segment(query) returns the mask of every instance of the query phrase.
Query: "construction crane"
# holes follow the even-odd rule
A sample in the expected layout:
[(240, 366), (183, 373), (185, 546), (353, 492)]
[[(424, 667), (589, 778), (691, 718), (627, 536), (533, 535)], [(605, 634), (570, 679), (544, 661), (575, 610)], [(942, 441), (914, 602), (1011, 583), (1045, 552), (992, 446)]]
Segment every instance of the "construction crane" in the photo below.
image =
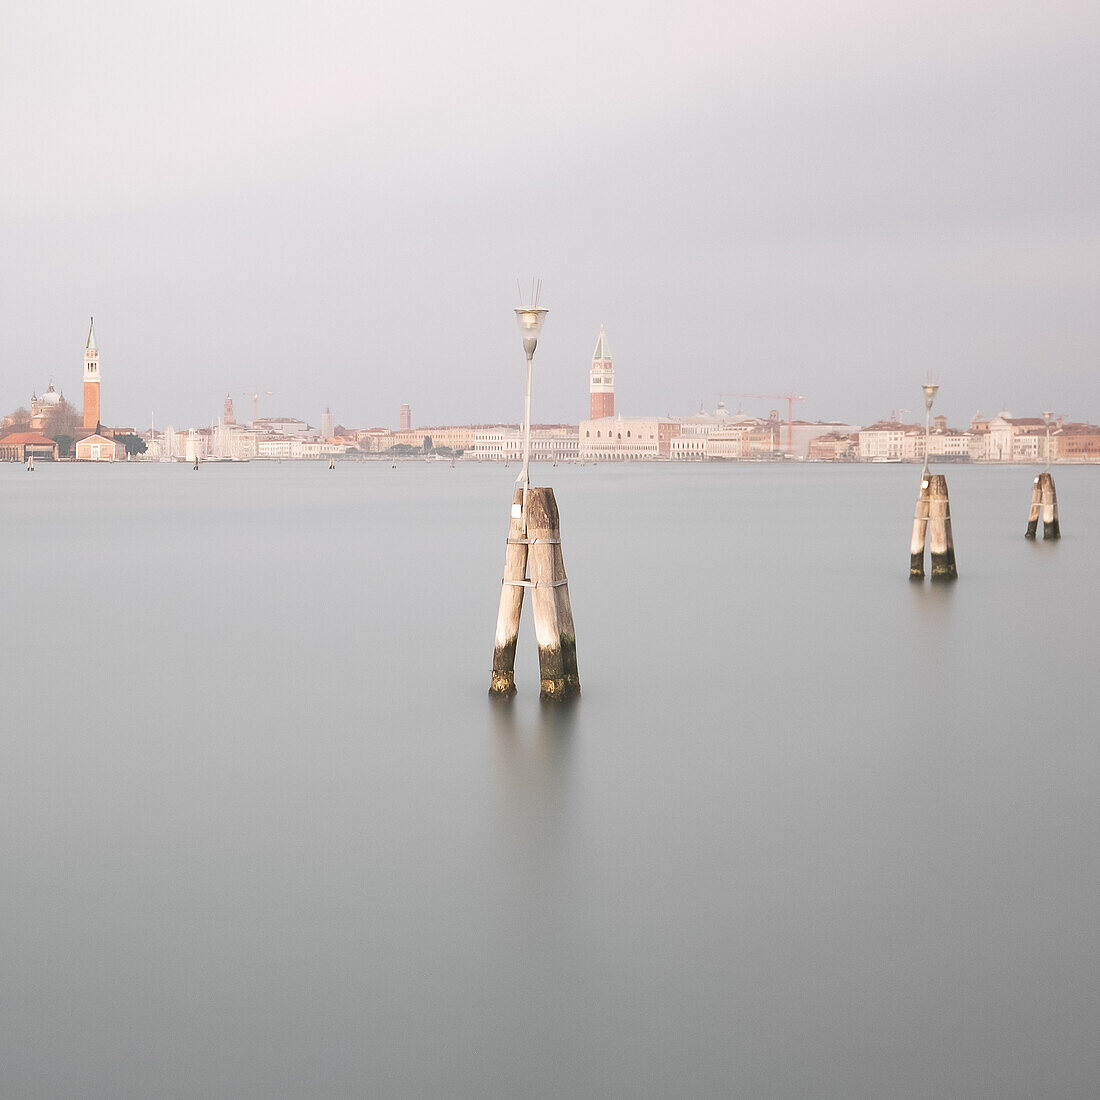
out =
[(786, 400), (788, 404), (788, 413), (787, 422), (788, 430), (787, 453), (790, 457), (794, 457), (793, 432), (793, 402), (798, 401), (804, 401), (806, 398), (793, 392), (784, 395), (755, 393), (730, 393), (718, 394), (719, 399), (726, 397)]
[(253, 398), (253, 424), (258, 418), (258, 410), (259, 402), (261, 397), (269, 397), (274, 395), (274, 391), (260, 391), (257, 387), (249, 391), (242, 391), (240, 395)]

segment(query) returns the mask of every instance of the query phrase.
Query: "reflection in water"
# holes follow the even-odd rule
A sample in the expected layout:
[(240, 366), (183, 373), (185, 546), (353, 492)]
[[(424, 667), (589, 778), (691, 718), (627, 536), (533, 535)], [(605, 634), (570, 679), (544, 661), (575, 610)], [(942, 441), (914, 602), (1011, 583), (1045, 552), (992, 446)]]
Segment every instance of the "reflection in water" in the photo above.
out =
[(574, 729), (580, 701), (549, 704), (540, 703), (536, 711), (518, 708), (513, 700), (490, 700), (490, 706), (495, 732), (498, 785), (510, 827), (544, 837), (558, 831), (565, 815), (569, 798), (569, 767)]
[(506, 852), (506, 872), (518, 896), (532, 906), (527, 918), (541, 923), (550, 918), (550, 912), (559, 912), (563, 893), (568, 893), (568, 882), (575, 869), (568, 839), (576, 830), (572, 805), (571, 763), (574, 729), (580, 700), (554, 704), (539, 704), (535, 711), (511, 701), (491, 701), (496, 743), (496, 775), (501, 807), (500, 821), (502, 851)]
[(909, 598), (912, 617), (912, 639), (914, 647), (922, 651), (931, 650), (942, 644), (948, 636), (948, 629), (953, 619), (957, 581), (923, 581), (913, 578), (908, 586)]

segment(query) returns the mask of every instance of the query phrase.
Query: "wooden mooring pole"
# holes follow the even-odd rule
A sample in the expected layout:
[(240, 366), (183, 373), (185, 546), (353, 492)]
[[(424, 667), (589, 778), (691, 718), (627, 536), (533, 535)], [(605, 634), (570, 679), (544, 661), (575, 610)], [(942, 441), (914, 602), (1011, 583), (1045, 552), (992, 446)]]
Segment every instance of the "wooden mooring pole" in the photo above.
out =
[(1060, 525), (1056, 490), (1053, 476), (1047, 471), (1034, 478), (1031, 506), (1025, 537), (1031, 539), (1036, 538), (1039, 519), (1043, 519), (1043, 539), (1060, 539)]
[(1043, 513), (1043, 539), (1060, 539), (1060, 525), (1056, 490), (1052, 474), (1046, 472), (1040, 476), (1042, 491)]
[(910, 578), (921, 578), (925, 576), (924, 563), (925, 542), (928, 541), (931, 557), (931, 575), (933, 580), (957, 579), (957, 573), (947, 483), (944, 475), (934, 475), (925, 471), (922, 476), (921, 487), (918, 497), (911, 543)]
[(1034, 480), (1032, 497), (1027, 528), (1025, 534), (1025, 538), (1032, 539), (1036, 537), (1038, 523), (1041, 515), (1042, 495), (1042, 487), (1041, 480), (1043, 475), (1037, 475)]
[(553, 489), (532, 487), (527, 490), (526, 530), (524, 525), (523, 488), (517, 485), (513, 498), (495, 639), (490, 695), (505, 698), (515, 694), (514, 668), (524, 589), (532, 589), (532, 607), (539, 654), (542, 699), (555, 701), (567, 699), (580, 693), (575, 633), (561, 546), (559, 517)]
[(925, 576), (924, 562), (926, 537), (929, 515), (929, 496), (930, 484), (929, 475), (926, 470), (922, 475), (922, 479), (916, 507), (911, 543), (910, 578), (921, 578)]
[(929, 524), (929, 536), (932, 576), (932, 580), (957, 579), (957, 573), (947, 484), (945, 475), (930, 475)]
[(509, 697), (515, 694), (514, 673), (515, 654), (518, 638), (528, 555), (528, 545), (524, 536), (522, 509), (523, 489), (517, 486), (514, 493), (507, 541), (505, 563), (496, 630), (490, 696)]

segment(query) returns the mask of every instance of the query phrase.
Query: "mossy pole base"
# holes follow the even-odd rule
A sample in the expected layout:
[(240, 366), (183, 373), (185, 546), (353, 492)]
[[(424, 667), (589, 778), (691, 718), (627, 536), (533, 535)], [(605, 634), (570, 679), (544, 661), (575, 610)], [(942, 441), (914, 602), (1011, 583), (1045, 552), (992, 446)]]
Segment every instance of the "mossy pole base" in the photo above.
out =
[(580, 694), (575, 632), (561, 547), (559, 518), (553, 489), (529, 487), (526, 494), (526, 525), (524, 521), (524, 490), (519, 486), (514, 493), (496, 633), (490, 695), (504, 699), (515, 694), (514, 667), (524, 588), (531, 588), (531, 600), (540, 665), (541, 699), (551, 701), (565, 700)]
[(1037, 528), (1041, 513), (1042, 495), (1042, 475), (1034, 477), (1033, 490), (1025, 538), (1036, 539)]
[(514, 672), (515, 654), (518, 637), (528, 556), (528, 546), (524, 537), (522, 513), (522, 489), (517, 487), (514, 493), (510, 519), (505, 563), (495, 637), (492, 677), (489, 692), (492, 697), (507, 698), (515, 694)]
[(539, 652), (541, 683), (541, 699), (549, 701), (564, 700), (580, 694), (575, 632), (561, 546), (559, 515), (553, 490), (549, 488), (530, 488), (527, 500), (527, 535), (529, 542), (529, 563), (535, 629)]
[(936, 474), (929, 477), (929, 538), (931, 557), (931, 576), (933, 581), (957, 579), (957, 572), (953, 539), (947, 483), (945, 476)]
[(923, 474), (915, 512), (911, 544), (910, 578), (921, 578), (925, 577), (924, 562), (926, 535), (929, 517), (930, 485), (929, 475), (926, 470)]
[(495, 697), (506, 698), (513, 696), (516, 692), (514, 680), (514, 671), (498, 671), (494, 670), (492, 674), (491, 683), (489, 691), (490, 695)]
[(1060, 528), (1056, 490), (1052, 475), (1048, 472), (1042, 474), (1039, 479), (1042, 493), (1043, 517), (1043, 539), (1060, 539)]

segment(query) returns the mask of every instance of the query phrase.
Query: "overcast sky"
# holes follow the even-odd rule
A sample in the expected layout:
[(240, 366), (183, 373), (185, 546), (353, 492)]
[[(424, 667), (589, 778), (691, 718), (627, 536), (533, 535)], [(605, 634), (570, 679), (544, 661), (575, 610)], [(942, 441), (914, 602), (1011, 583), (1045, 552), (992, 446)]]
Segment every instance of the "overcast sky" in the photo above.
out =
[[(617, 409), (627, 414), (692, 413), (722, 392), (800, 392), (806, 417), (870, 419), (920, 404), (919, 384), (929, 372), (942, 384), (941, 408), (957, 423), (974, 413), (1055, 411), (1100, 421), (1099, 4), (937, 2), (561, 3), (227, 2), (75, 4), (38, 0), (8, 7), (0, 48), (1, 409), (9, 411), (50, 379), (78, 402), (88, 314), (96, 315), (107, 425), (210, 423), (227, 391), (274, 390), (265, 411), (318, 421), (325, 404), (348, 426), (395, 425), (399, 403), (411, 403), (415, 424), (519, 419), (524, 358), (513, 319), (517, 277), (542, 276), (549, 317), (536, 359), (535, 420), (576, 420), (587, 413), (587, 365), (602, 321), (616, 365)], [(765, 412), (779, 401), (745, 401), (746, 411)]]

